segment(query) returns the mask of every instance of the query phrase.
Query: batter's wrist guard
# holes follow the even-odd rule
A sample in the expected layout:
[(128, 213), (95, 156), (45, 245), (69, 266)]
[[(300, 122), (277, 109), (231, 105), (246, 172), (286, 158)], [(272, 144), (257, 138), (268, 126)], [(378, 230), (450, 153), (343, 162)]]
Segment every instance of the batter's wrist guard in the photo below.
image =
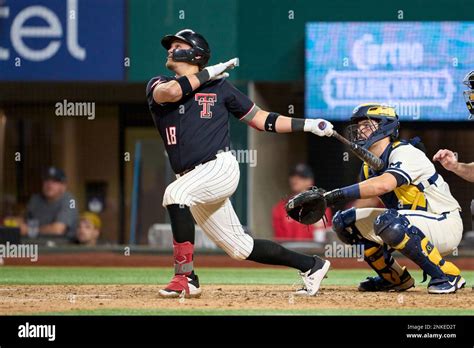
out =
[(196, 74), (195, 74), (200, 83), (200, 85), (202, 85), (208, 81), (209, 81), (210, 77), (209, 71), (206, 69), (204, 69), (202, 70)]
[(291, 124), (292, 132), (304, 131), (305, 121), (305, 119), (293, 118), (291, 120)]

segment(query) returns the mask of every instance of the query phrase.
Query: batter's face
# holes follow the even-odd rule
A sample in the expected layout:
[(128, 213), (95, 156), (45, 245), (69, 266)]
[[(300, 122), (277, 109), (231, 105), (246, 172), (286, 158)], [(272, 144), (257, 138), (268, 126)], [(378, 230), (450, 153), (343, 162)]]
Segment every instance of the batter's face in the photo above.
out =
[(177, 40), (173, 42), (168, 50), (167, 60), (166, 62), (166, 66), (169, 70), (176, 71), (176, 69), (183, 65), (189, 65), (188, 63), (184, 62), (176, 62), (172, 60), (172, 54), (174, 50), (178, 49), (182, 49), (187, 50), (185, 49), (189, 49), (192, 47), (190, 45), (182, 41)]

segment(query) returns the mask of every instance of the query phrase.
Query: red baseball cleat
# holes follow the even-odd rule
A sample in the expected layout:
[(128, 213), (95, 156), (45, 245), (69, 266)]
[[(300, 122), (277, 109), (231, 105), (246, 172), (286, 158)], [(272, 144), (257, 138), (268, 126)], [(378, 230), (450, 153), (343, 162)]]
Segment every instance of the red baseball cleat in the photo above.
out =
[(197, 298), (201, 296), (202, 291), (199, 285), (199, 281), (198, 276), (194, 274), (189, 276), (183, 275), (175, 275), (165, 289), (160, 290), (159, 293), (160, 296), (166, 298), (176, 298), (180, 297), (184, 295), (185, 298)]

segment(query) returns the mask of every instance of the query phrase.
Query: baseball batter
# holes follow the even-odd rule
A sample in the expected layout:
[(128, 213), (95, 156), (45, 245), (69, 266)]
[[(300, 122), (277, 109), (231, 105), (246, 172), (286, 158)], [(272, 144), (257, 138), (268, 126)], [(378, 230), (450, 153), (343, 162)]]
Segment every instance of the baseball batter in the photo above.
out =
[[(414, 280), (405, 268), (400, 266), (391, 254), (396, 249), (418, 265), (431, 279), (428, 285), (428, 292), (432, 294), (454, 293), (466, 283), (459, 270), (454, 264), (444, 259), (441, 255), (451, 253), (461, 241), (463, 228), (459, 204), (450, 192), (449, 186), (436, 171), (434, 166), (426, 156), (418, 139), (407, 141), (398, 139), (399, 120), (393, 107), (372, 103), (360, 105), (354, 109), (348, 131), (350, 140), (369, 150), (383, 160), (384, 166), (380, 171), (374, 171), (364, 162), (361, 172), (361, 182), (356, 184), (324, 193), (323, 198), (328, 205), (363, 198), (379, 197), (387, 209), (372, 208), (352, 209), (337, 212), (333, 219), (333, 227), (343, 243), (364, 246), (364, 259), (377, 273), (378, 277), (369, 277), (359, 285), (359, 291), (404, 291), (414, 286)], [(320, 197), (313, 198), (313, 189), (308, 191), (308, 201), (303, 203), (309, 206)], [(289, 201), (288, 209), (295, 209), (290, 203), (295, 199)]]
[(163, 140), (172, 168), (176, 174), (176, 180), (167, 187), (163, 199), (163, 206), (169, 211), (174, 242), (175, 275), (167, 286), (158, 293), (163, 297), (177, 297), (183, 294), (187, 297), (200, 297), (201, 289), (193, 266), (194, 242), (194, 220), (212, 240), (234, 259), (292, 267), (299, 270), (304, 284), (298, 295), (315, 295), (323, 278), (328, 271), (330, 263), (316, 256), (309, 256), (291, 251), (271, 241), (255, 239), (245, 233), (233, 208), (229, 198), (237, 188), (240, 176), (238, 163), (235, 157), (225, 149), (230, 149), (229, 128), (229, 114), (261, 131), (284, 133), (301, 131), (310, 132), (319, 136), (331, 136), (333, 131), (330, 123), (321, 119), (297, 119), (262, 110), (226, 80), (229, 71), (238, 65), (238, 60), (234, 58), (226, 62), (206, 67), (211, 53), (208, 43), (203, 36), (186, 28), (173, 35), (165, 36), (161, 42), (167, 52), (166, 67), (175, 73), (174, 77), (158, 76), (149, 81), (146, 90), (149, 107), (156, 126)]

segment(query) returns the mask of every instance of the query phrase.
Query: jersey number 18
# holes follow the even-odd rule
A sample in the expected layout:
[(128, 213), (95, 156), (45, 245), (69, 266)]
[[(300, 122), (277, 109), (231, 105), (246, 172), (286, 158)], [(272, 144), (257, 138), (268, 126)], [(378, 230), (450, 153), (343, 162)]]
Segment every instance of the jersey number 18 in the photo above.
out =
[(173, 145), (177, 144), (176, 131), (176, 127), (174, 126), (170, 126), (172, 127), (167, 127), (166, 130), (167, 145)]

